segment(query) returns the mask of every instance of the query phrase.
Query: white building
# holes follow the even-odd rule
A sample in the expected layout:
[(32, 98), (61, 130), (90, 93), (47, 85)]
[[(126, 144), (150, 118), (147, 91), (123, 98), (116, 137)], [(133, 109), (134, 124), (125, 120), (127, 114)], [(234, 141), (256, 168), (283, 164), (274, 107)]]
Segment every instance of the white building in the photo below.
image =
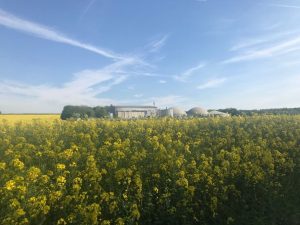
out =
[(125, 119), (138, 118), (154, 117), (157, 116), (157, 107), (153, 106), (112, 106), (112, 112), (114, 115), (116, 117)]

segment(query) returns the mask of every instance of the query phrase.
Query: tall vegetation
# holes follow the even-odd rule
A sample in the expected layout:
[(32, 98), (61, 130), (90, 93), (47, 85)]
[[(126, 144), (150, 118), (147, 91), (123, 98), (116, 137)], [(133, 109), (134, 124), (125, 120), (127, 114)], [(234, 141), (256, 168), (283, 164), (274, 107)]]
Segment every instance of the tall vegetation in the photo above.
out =
[(109, 117), (109, 115), (110, 107), (108, 106), (103, 107), (99, 106), (92, 108), (94, 107), (84, 106), (74, 106), (68, 105), (64, 107), (62, 112), (61, 115), (61, 119), (63, 119), (64, 120), (73, 118), (74, 119), (78, 119), (97, 118), (104, 118)]
[(225, 224), (248, 225), (256, 224), (285, 225), (296, 225), (300, 218), (300, 116), (258, 116), (254, 117), (240, 117), (178, 120), (174, 119), (157, 119), (130, 121), (108, 121), (102, 120), (80, 121), (67, 121), (20, 123), (13, 125), (4, 121), (0, 123), (0, 224), (150, 224), (175, 225), (194, 224)]

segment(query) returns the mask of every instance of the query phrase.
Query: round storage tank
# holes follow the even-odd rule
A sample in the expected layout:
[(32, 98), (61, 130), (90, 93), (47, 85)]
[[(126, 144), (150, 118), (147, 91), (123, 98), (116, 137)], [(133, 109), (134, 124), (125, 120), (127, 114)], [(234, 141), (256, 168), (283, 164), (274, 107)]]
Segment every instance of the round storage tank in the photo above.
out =
[(182, 109), (178, 107), (173, 107), (171, 108), (173, 111), (173, 116), (176, 117), (182, 117), (187, 115), (185, 111)]
[(208, 115), (208, 111), (206, 109), (199, 107), (195, 107), (191, 109), (186, 113), (190, 116), (206, 116)]
[(213, 116), (227, 117), (230, 116), (229, 114), (214, 110), (214, 111), (209, 112), (210, 115)]

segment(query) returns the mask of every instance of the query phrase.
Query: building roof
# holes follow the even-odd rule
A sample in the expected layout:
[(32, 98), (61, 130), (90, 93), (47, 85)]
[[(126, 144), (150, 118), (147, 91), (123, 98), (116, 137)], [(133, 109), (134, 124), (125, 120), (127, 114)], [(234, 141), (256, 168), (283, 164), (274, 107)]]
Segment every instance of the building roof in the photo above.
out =
[(115, 108), (138, 108), (153, 109), (157, 109), (157, 107), (155, 106), (129, 106), (123, 105), (125, 106), (112, 106)]
[(182, 109), (178, 107), (171, 107), (173, 108), (169, 108), (173, 110), (173, 115), (176, 116), (182, 116), (186, 115), (186, 112)]
[(188, 111), (187, 110), (187, 114), (192, 115), (207, 115), (208, 113), (209, 112), (205, 109), (200, 107), (195, 107), (193, 108)]

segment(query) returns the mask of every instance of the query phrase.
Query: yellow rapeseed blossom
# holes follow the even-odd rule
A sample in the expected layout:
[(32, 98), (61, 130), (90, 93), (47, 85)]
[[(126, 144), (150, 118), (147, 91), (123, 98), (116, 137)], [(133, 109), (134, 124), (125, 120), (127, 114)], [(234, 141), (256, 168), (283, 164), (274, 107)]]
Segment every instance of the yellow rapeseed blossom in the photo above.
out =
[(66, 168), (65, 164), (58, 163), (57, 165), (56, 163), (56, 168), (59, 170), (64, 170)]
[(12, 162), (13, 166), (17, 169), (22, 170), (24, 169), (24, 163), (18, 159), (14, 159)]
[(71, 167), (76, 167), (77, 165), (77, 163), (75, 162), (73, 162), (68, 165)]
[(21, 216), (25, 215), (25, 211), (22, 209), (20, 208), (16, 210), (16, 214), (19, 216)]
[(40, 175), (41, 171), (39, 168), (35, 167), (31, 167), (28, 171), (27, 174), (27, 178), (30, 180), (36, 180), (39, 175)]
[(0, 168), (1, 170), (5, 170), (6, 167), (6, 163), (4, 162), (0, 162)]
[(5, 187), (6, 189), (10, 191), (14, 189), (16, 184), (15, 185), (15, 181), (14, 180), (10, 180), (6, 182)]
[(122, 218), (118, 218), (115, 222), (116, 225), (125, 225), (125, 223), (123, 219)]
[(61, 218), (57, 221), (57, 225), (65, 225), (68, 223), (62, 218)]
[(73, 150), (72, 149), (68, 149), (64, 151), (63, 154), (64, 158), (69, 159), (71, 159), (73, 155)]
[(66, 182), (66, 178), (62, 176), (59, 176), (56, 180), (57, 185), (61, 187), (63, 187), (64, 186)]
[(40, 178), (42, 183), (46, 184), (47, 183), (48, 183), (50, 178), (48, 178), (50, 177), (46, 175), (42, 175)]

